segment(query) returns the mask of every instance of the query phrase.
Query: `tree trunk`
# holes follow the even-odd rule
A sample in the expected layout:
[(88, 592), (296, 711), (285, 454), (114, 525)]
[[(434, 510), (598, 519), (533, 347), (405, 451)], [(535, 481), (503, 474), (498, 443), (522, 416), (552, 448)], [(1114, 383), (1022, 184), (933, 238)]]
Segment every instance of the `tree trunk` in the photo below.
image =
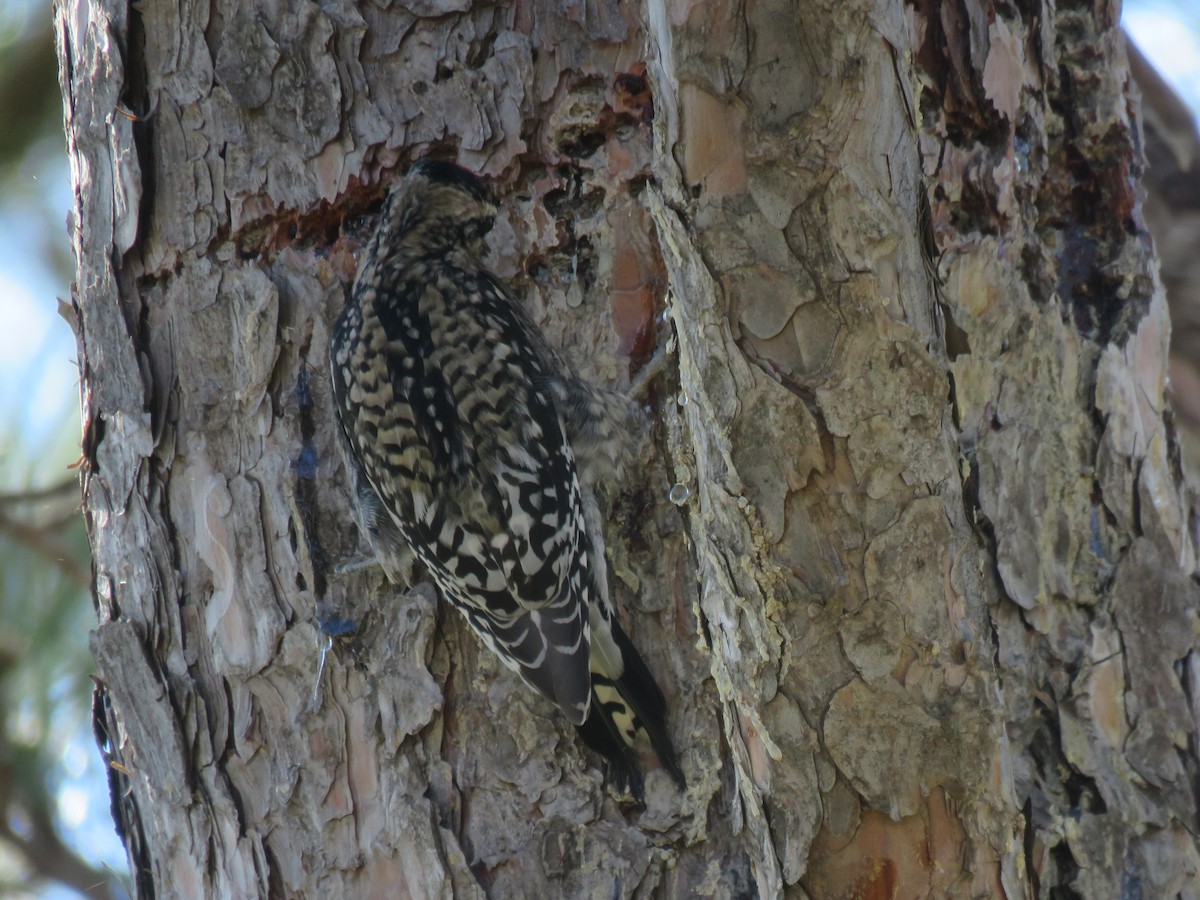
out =
[[(1163, 388), (1168, 316), (1139, 209), (1139, 128), (1114, 6), (1071, 3), (677, 3), (376, 4), (66, 3), (57, 12), (68, 136), (75, 177), (76, 320), (83, 380), (85, 501), (95, 559), (97, 726), (137, 886), (143, 896), (1089, 896), (1197, 894), (1195, 545)], [(598, 383), (624, 387), (656, 347), (673, 350), (671, 374), (654, 382), (651, 428), (632, 482), (621, 486), (609, 520), (610, 578), (629, 630), (665, 690), (689, 789), (651, 771), (644, 810), (617, 804), (566, 722), (494, 660), (426, 585), (401, 594), (374, 571), (334, 575), (359, 546), (335, 439), (326, 361), (328, 338), (381, 195), (415, 157), (451, 151), (506, 198), (490, 261), (580, 371)]]

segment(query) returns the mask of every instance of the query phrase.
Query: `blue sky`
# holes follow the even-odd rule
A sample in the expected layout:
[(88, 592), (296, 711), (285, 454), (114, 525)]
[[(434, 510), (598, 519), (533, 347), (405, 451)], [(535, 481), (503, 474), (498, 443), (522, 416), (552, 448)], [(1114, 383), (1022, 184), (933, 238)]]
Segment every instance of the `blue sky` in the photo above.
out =
[[(75, 337), (57, 313), (57, 297), (68, 297), (68, 285), (47, 258), (47, 244), (52, 241), (68, 244), (66, 220), (71, 194), (64, 152), (55, 142), (47, 142), (46, 152), (33, 152), (18, 175), (23, 189), (12, 191), (0, 207), (0, 294), (4, 309), (4, 327), (0, 329), (0, 412), (6, 422), (20, 421), (35, 447), (44, 443), (48, 430), (60, 428), (64, 415), (78, 406)], [(46, 207), (60, 211), (49, 215), (60, 224), (56, 233), (48, 233)], [(64, 473), (47, 466), (40, 480), (58, 480)]]
[(1200, 116), (1200, 4), (1159, 0), (1141, 0), (1124, 4), (1123, 24), (1145, 56), (1153, 62), (1160, 72), (1191, 107), (1196, 116)]

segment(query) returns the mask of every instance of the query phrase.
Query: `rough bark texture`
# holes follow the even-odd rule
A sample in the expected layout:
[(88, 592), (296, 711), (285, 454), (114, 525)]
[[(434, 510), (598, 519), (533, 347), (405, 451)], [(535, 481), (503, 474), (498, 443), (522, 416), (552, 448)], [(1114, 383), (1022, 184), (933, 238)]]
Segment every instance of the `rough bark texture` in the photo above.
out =
[[(70, 3), (57, 13), (66, 115), (77, 190), (75, 307), (83, 371), (87, 508), (96, 564), (98, 719), (139, 890), (169, 896), (967, 896), (1196, 894), (1196, 622), (1195, 549), (1163, 395), (1167, 314), (1138, 207), (1139, 130), (1114, 8), (1101, 4), (871, 3), (466, 3)], [(674, 348), (677, 374), (659, 380), (640, 470), (615, 500), (609, 567), (633, 637), (664, 686), (690, 787), (684, 795), (651, 771), (645, 810), (619, 807), (563, 719), (492, 660), (426, 587), (401, 596), (376, 574), (331, 575), (358, 547), (334, 437), (325, 364), (328, 336), (377, 200), (413, 157), (447, 146), (509, 198), (493, 239), (493, 263), (586, 376), (621, 386), (658, 344)], [(359, 626), (332, 648), (320, 679), (318, 604)]]
[(1200, 484), (1200, 256), (1195, 252), (1200, 243), (1200, 132), (1194, 114), (1132, 44), (1128, 45), (1130, 65), (1140, 91), (1147, 170), (1144, 183), (1147, 193), (1145, 208), (1146, 220), (1153, 235), (1169, 306), (1172, 326), (1169, 371), (1169, 392), (1180, 431), (1184, 469), (1192, 485)]

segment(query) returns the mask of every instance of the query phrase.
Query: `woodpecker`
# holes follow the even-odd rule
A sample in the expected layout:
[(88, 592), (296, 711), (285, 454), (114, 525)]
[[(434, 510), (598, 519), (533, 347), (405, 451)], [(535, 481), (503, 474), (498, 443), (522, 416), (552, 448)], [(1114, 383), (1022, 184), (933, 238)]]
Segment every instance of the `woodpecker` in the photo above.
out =
[(680, 789), (686, 784), (667, 730), (664, 695), (618, 620), (608, 591), (598, 490), (613, 482), (629, 455), (628, 402), (620, 394), (595, 388), (575, 375), (551, 348), (508, 288), (480, 262), (498, 208), (490, 191), (477, 176), (450, 162), (427, 159), (418, 162), (389, 194), (331, 338), (330, 358), (333, 392), (358, 522), (390, 582), (411, 585), (413, 561), (419, 562), (488, 648), (529, 685), (551, 699), (575, 726), (586, 744), (605, 758), (617, 789), (642, 797), (643, 781), (636, 750), (645, 739)]

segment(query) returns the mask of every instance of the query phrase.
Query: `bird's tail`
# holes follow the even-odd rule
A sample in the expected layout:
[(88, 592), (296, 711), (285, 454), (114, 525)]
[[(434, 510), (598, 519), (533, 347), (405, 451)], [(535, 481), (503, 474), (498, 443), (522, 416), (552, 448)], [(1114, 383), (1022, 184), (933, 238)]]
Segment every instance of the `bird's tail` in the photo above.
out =
[(687, 785), (668, 731), (666, 702), (660, 689), (641, 656), (615, 618), (599, 623), (593, 617), (591, 662), (592, 694), (589, 716), (577, 729), (585, 743), (610, 762), (610, 776), (620, 790), (627, 791), (639, 800), (643, 797), (643, 779), (636, 752), (638, 741), (647, 740), (663, 767), (682, 791)]

